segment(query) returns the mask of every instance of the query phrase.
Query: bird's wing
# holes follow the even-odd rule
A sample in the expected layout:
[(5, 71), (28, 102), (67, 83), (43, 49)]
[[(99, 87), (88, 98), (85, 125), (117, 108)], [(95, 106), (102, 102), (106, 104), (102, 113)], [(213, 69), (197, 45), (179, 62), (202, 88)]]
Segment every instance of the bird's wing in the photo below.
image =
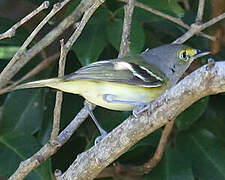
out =
[(163, 74), (157, 74), (153, 68), (149, 65), (141, 64), (140, 66), (134, 63), (135, 62), (134, 60), (141, 57), (137, 56), (139, 57), (129, 57), (129, 59), (124, 58), (120, 59), (111, 60), (103, 61), (96, 62), (86, 66), (71, 74), (64, 77), (64, 81), (77, 80), (84, 80), (105, 81), (116, 82), (125, 84), (142, 86), (145, 87), (158, 87), (164, 84), (165, 80), (164, 76), (161, 75)]

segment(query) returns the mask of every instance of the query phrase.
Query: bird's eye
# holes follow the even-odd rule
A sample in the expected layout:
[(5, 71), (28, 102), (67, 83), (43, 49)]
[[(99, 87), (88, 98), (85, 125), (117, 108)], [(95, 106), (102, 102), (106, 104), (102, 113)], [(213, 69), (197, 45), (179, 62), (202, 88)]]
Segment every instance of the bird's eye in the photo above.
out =
[(188, 61), (190, 57), (185, 50), (184, 50), (180, 52), (180, 59), (184, 61)]

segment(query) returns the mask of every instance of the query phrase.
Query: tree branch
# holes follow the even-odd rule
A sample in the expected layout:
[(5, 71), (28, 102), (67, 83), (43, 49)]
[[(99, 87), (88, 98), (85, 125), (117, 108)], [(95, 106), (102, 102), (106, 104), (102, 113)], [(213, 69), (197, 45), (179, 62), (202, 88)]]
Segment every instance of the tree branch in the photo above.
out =
[(0, 40), (4, 39), (5, 38), (10, 38), (14, 36), (16, 32), (17, 29), (25, 23), (31, 19), (43, 10), (48, 8), (50, 4), (49, 5), (49, 1), (44, 1), (38, 8), (34, 10), (29, 14), (21, 20), (14, 25), (8, 30), (5, 32), (1, 34), (0, 35)]
[(126, 55), (130, 50), (130, 36), (131, 28), (132, 16), (134, 8), (134, 0), (129, 0), (127, 5), (124, 6), (124, 15), (123, 30), (121, 42), (120, 47), (120, 51), (118, 57), (122, 57)]
[(198, 24), (198, 22), (195, 23), (191, 25), (191, 29), (188, 30), (188, 31), (175, 41), (172, 43), (178, 43), (182, 44), (183, 43), (190, 38), (201, 31), (211, 26), (221, 20), (225, 18), (225, 13), (222, 14), (214, 18), (203, 24)]
[[(57, 142), (58, 134), (60, 129), (60, 125), (61, 107), (63, 99), (63, 92), (59, 91), (56, 92), (56, 97), (54, 111), (53, 121), (53, 125), (50, 139), (50, 143), (57, 146)], [(59, 60), (58, 77), (62, 77), (64, 74), (65, 70), (66, 56), (67, 54), (64, 48), (64, 41), (63, 38), (60, 42), (61, 48), (60, 58)]]
[[(188, 30), (191, 28), (190, 26), (184, 23), (183, 22), (181, 19), (177, 18), (174, 17), (161, 12), (148, 6), (147, 6), (144, 4), (140, 2), (134, 1), (134, 5), (145, 10), (150, 12), (161, 17), (166, 19), (179, 25)], [(199, 35), (203, 37), (207, 38), (211, 40), (216, 40), (216, 38), (207, 34), (200, 32)], [(128, 2), (128, 0), (117, 0), (123, 2)]]
[(66, 18), (54, 29), (50, 32), (37, 43), (30, 49), (26, 51), (20, 56), (20, 60), (16, 61), (13, 67), (8, 69), (7, 72), (3, 75), (1, 72), (0, 77), (0, 88), (4, 87), (15, 74), (27, 63), (37, 54), (43, 49), (49, 45), (61, 34), (69, 27), (77, 21), (78, 21), (81, 15), (97, 0), (82, 0), (81, 2), (71, 15)]
[[(105, 0), (97, 1), (84, 13), (84, 14), (81, 21), (75, 31), (69, 39), (65, 45), (64, 44), (62, 40), (61, 43), (61, 50), (60, 61), (63, 66), (65, 66), (66, 55), (67, 55), (72, 46), (75, 42), (77, 40), (86, 24), (90, 18), (96, 10), (104, 1)], [(57, 141), (57, 138), (59, 130), (60, 115), (62, 99), (62, 92), (57, 92), (56, 97), (56, 102), (54, 112), (53, 130), (52, 132), (50, 141), (52, 142)], [(62, 73), (62, 69), (59, 69), (59, 76), (61, 76), (64, 74), (64, 70)]]
[(10, 69), (13, 69), (17, 61), (23, 61), (20, 59), (22, 55), (25, 51), (28, 46), (32, 41), (37, 34), (48, 21), (60, 10), (71, 0), (64, 0), (63, 2), (54, 4), (53, 8), (49, 14), (43, 19), (33, 31), (30, 35), (25, 41), (23, 44), (10, 61), (7, 65), (3, 70), (0, 75), (0, 82), (3, 81), (4, 81), (4, 77), (6, 77), (7, 73), (10, 72)]
[(213, 66), (206, 65), (197, 70), (185, 78), (175, 86), (173, 87), (151, 104), (150, 104), (147, 112), (143, 112), (137, 119), (131, 116), (110, 133), (99, 143), (87, 151), (79, 155), (69, 168), (59, 179), (61, 180), (74, 179), (85, 180), (92, 179), (97, 176), (99, 172), (128, 150), (131, 146), (144, 137), (166, 124), (169, 120), (174, 118), (178, 115), (193, 103), (201, 98), (212, 94), (216, 94), (221, 92), (225, 92), (225, 62), (218, 62)]
[(195, 20), (198, 24), (202, 23), (203, 16), (205, 4), (205, 0), (199, 0), (198, 10), (197, 15)]

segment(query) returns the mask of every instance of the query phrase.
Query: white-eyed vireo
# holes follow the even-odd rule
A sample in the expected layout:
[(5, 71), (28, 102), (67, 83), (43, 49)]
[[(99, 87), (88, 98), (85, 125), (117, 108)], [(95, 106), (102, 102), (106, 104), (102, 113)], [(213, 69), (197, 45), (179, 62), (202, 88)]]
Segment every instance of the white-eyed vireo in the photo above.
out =
[[(135, 56), (129, 56), (121, 58), (109, 60), (99, 61), (88, 65), (69, 75), (67, 75), (61, 78), (55, 78), (31, 82), (17, 86), (15, 89), (31, 88), (38, 87), (51, 87), (62, 91), (80, 95), (90, 102), (102, 107), (114, 110), (129, 111), (133, 110), (133, 114), (137, 115), (141, 108), (145, 106), (160, 95), (167, 89), (172, 86), (178, 81), (194, 59), (208, 54), (208, 52), (194, 49), (185, 45), (177, 44), (162, 45), (162, 46), (147, 50), (140, 54)], [(92, 112), (90, 110), (90, 114), (97, 125), (101, 133), (104, 134), (105, 132), (98, 124)]]

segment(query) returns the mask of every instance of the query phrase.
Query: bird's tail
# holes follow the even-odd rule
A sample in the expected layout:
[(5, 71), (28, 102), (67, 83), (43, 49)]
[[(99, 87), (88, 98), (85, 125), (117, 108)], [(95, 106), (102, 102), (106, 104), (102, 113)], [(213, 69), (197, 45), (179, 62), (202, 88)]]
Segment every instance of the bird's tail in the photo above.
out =
[(61, 80), (57, 78), (53, 78), (51, 79), (41, 80), (30, 82), (16, 86), (13, 90), (24, 89), (31, 88), (46, 87), (51, 87), (51, 85), (59, 82)]

